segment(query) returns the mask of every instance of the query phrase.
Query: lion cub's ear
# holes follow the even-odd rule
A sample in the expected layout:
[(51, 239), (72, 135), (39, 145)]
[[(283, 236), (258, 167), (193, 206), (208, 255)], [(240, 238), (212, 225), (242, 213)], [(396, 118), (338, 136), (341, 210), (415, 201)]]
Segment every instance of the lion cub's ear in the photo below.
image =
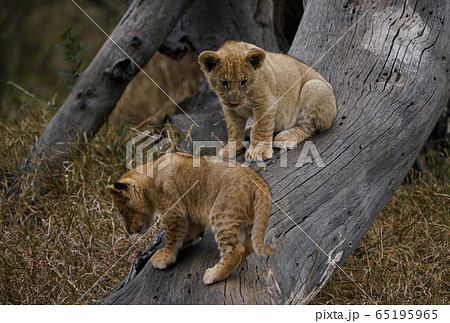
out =
[(109, 194), (118, 199), (125, 200), (129, 198), (128, 196), (128, 192), (130, 184), (126, 183), (116, 182), (111, 185), (106, 186), (105, 191)]
[(263, 64), (266, 57), (266, 52), (263, 50), (259, 48), (253, 48), (248, 51), (248, 52), (246, 56), (246, 60), (250, 63), (255, 70), (261, 67)]
[(204, 51), (199, 55), (198, 60), (202, 70), (205, 72), (210, 72), (220, 63), (220, 59), (217, 53), (213, 51)]

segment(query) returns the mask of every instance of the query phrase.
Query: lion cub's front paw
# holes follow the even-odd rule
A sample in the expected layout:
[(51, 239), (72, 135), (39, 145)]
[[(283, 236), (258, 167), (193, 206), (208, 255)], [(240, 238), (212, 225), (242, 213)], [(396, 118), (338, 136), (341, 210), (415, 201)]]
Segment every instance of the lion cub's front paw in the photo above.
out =
[(281, 132), (275, 136), (273, 146), (282, 149), (286, 149), (290, 150), (296, 147), (299, 140), (298, 134), (294, 133), (289, 130), (286, 130)]
[(245, 159), (249, 161), (261, 161), (269, 159), (271, 159), (273, 155), (273, 151), (272, 147), (261, 147), (259, 150), (259, 147), (255, 148), (256, 147), (250, 146), (245, 153)]
[(236, 155), (240, 153), (241, 150), (242, 152), (243, 146), (240, 142), (239, 144), (233, 143), (228, 143), (227, 145), (222, 148), (219, 152), (219, 156), (223, 156), (223, 157), (231, 159), (236, 157)]
[(217, 274), (216, 273), (217, 271), (215, 266), (211, 268), (208, 268), (205, 272), (203, 276), (203, 280), (204, 284), (212, 284), (220, 280), (220, 279), (217, 278)]
[(176, 260), (176, 256), (172, 253), (167, 252), (164, 248), (159, 250), (151, 257), (151, 259), (152, 265), (156, 268), (160, 269), (164, 269), (175, 262)]

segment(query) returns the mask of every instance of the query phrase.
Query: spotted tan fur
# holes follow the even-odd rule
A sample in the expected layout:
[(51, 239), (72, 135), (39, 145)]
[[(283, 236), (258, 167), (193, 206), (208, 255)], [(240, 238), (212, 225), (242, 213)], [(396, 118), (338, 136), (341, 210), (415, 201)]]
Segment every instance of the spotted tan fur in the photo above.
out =
[[(283, 54), (266, 52), (254, 45), (244, 42), (228, 41), (217, 51), (204, 51), (199, 56), (199, 63), (206, 76), (211, 87), (220, 98), (223, 108), (228, 134), (228, 143), (221, 152), (223, 156), (232, 158), (243, 149), (244, 132), (247, 119), (253, 118), (254, 122), (250, 134), (250, 146), (245, 155), (246, 159), (252, 161), (263, 160), (272, 158), (272, 140), (274, 132), (279, 132), (274, 139), (274, 147), (293, 149), (297, 144), (318, 132), (326, 130), (330, 127), (337, 113), (336, 101), (331, 85), (317, 72), (298, 60)], [(230, 145), (235, 142), (236, 147)]]
[[(270, 213), (271, 205), (270, 191), (264, 180), (251, 169), (235, 164), (231, 167), (216, 157), (200, 157), (200, 167), (193, 167), (193, 155), (178, 153), (171, 153), (163, 156), (152, 163), (143, 165), (124, 174), (119, 181), (106, 187), (106, 192), (114, 197), (115, 205), (124, 218), (126, 227), (129, 233), (145, 233), (153, 222), (153, 215), (157, 209), (163, 216), (162, 220), (165, 230), (165, 246), (152, 256), (151, 261), (154, 267), (163, 269), (176, 261), (178, 251), (184, 247), (196, 244), (201, 238), (206, 228), (213, 230), (221, 255), (220, 261), (213, 267), (206, 270), (203, 278), (204, 284), (210, 284), (224, 279), (237, 268), (243, 257), (252, 253), (254, 248), (257, 253), (268, 256), (273, 250), (273, 242), (266, 247), (263, 243), (264, 233)], [(153, 170), (153, 176), (146, 176), (149, 169)]]

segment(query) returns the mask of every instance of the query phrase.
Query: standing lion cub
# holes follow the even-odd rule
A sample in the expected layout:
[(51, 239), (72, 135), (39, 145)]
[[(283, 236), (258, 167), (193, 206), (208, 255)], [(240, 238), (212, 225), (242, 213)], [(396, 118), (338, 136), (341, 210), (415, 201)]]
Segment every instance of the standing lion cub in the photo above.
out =
[(119, 181), (106, 187), (106, 192), (112, 195), (115, 201), (115, 205), (123, 216), (128, 233), (146, 233), (153, 221), (153, 215), (157, 209), (161, 213), (165, 231), (165, 245), (152, 256), (151, 261), (154, 267), (164, 269), (176, 261), (178, 251), (184, 247), (196, 244), (202, 238), (206, 227), (213, 230), (221, 255), (220, 261), (213, 267), (206, 270), (202, 279), (205, 284), (210, 284), (224, 279), (237, 268), (243, 257), (252, 253), (254, 248), (258, 254), (269, 256), (274, 249), (273, 243), (264, 247), (263, 240), (271, 208), (271, 198), (270, 191), (264, 180), (251, 169), (236, 164), (232, 167), (214, 157), (195, 157), (200, 159), (200, 167), (194, 167), (192, 154), (171, 153), (163, 156), (152, 163), (142, 165), (124, 174)]
[(201, 67), (206, 76), (211, 87), (219, 97), (221, 101), (226, 122), (228, 135), (228, 144), (222, 149), (221, 154), (226, 157), (232, 158), (245, 147), (241, 144), (244, 139), (246, 122), (248, 118), (253, 118), (253, 124), (250, 135), (250, 146), (244, 155), (247, 160), (258, 161), (272, 158), (272, 139), (274, 132), (279, 132), (274, 139), (274, 147), (293, 149), (297, 144), (318, 132), (328, 129), (331, 125), (337, 113), (336, 101), (331, 85), (318, 73), (303, 63), (292, 57), (283, 54), (266, 52), (254, 45), (244, 42), (228, 41), (217, 51), (205, 51), (200, 54), (198, 60)]

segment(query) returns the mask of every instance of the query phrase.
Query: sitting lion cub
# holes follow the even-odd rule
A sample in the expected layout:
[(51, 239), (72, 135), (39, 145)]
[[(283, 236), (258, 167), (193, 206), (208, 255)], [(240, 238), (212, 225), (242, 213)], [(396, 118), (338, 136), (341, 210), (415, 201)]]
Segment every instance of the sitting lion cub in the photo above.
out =
[(274, 132), (279, 132), (274, 139), (274, 147), (293, 149), (297, 144), (316, 133), (329, 128), (337, 113), (336, 101), (331, 85), (318, 73), (303, 63), (292, 57), (283, 54), (266, 52), (254, 45), (243, 42), (229, 41), (222, 46), (218, 51), (205, 51), (200, 54), (198, 60), (201, 67), (206, 76), (211, 87), (219, 97), (222, 103), (228, 134), (228, 143), (221, 152), (224, 157), (234, 158), (244, 147), (241, 141), (244, 140), (246, 120), (253, 117), (253, 124), (250, 135), (250, 145), (245, 154), (245, 159), (253, 161), (259, 161), (272, 158), (272, 139)]
[(220, 261), (213, 267), (206, 270), (202, 280), (207, 285), (224, 279), (237, 268), (243, 257), (252, 253), (254, 248), (259, 254), (269, 256), (274, 249), (273, 243), (264, 247), (263, 239), (271, 208), (271, 198), (270, 191), (264, 180), (251, 169), (236, 164), (232, 167), (215, 157), (196, 157), (200, 159), (200, 166), (194, 168), (192, 155), (179, 153), (168, 153), (152, 163), (146, 164), (125, 173), (118, 182), (106, 187), (106, 192), (112, 195), (115, 201), (115, 205), (123, 216), (129, 233), (146, 233), (153, 221), (153, 214), (157, 210), (161, 213), (165, 231), (165, 246), (152, 256), (151, 261), (154, 267), (164, 269), (176, 261), (178, 251), (184, 247), (196, 244), (203, 236), (206, 227), (213, 230), (221, 255)]

